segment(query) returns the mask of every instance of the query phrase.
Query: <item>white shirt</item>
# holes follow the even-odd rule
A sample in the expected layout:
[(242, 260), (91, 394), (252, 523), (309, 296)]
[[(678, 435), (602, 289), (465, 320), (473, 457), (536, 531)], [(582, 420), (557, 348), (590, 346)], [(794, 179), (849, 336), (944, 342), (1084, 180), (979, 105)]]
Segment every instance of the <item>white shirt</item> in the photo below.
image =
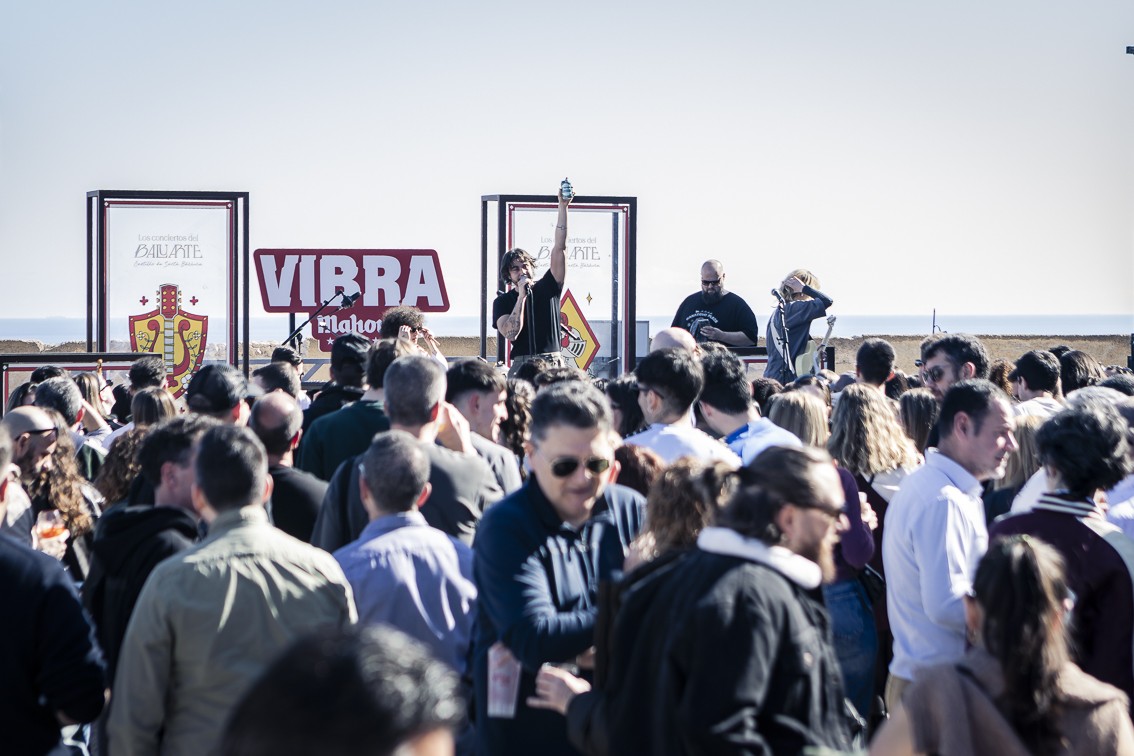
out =
[(655, 423), (646, 430), (626, 438), (624, 443), (648, 448), (658, 454), (667, 464), (671, 464), (679, 458), (685, 456), (692, 456), (710, 461), (721, 460), (737, 466), (741, 464), (740, 458), (721, 442), (703, 432), (685, 423), (670, 425)]
[(725, 442), (732, 451), (739, 455), (744, 465), (750, 464), (759, 453), (773, 446), (799, 447), (803, 444), (794, 434), (776, 425), (766, 418), (762, 417), (750, 422), (725, 438)]
[(1039, 396), (1019, 403), (1013, 406), (1013, 414), (1018, 417), (1028, 415), (1039, 416), (1047, 418), (1064, 409), (1064, 405), (1053, 398), (1049, 397)]
[(957, 463), (935, 449), (929, 449), (925, 465), (907, 476), (887, 510), (883, 544), (889, 618), (894, 639), (890, 673), (905, 680), (912, 680), (917, 670), (934, 664), (953, 662), (961, 657), (965, 649), (965, 625), (963, 596), (969, 592), (976, 565), (986, 549), (988, 540), (979, 481)]

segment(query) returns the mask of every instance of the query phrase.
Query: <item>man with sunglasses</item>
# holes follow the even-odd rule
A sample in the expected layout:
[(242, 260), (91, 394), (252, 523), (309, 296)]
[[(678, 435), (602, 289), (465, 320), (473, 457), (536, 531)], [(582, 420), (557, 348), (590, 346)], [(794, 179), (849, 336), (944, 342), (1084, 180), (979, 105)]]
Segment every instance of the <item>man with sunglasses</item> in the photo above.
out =
[(722, 262), (708, 259), (701, 267), (701, 290), (685, 298), (674, 317), (671, 326), (683, 328), (691, 333), (698, 342), (713, 341), (732, 346), (752, 346), (757, 343), (759, 330), (756, 317), (747, 303), (738, 295), (725, 289), (725, 275)]
[(541, 390), (532, 405), (531, 437), (525, 448), (533, 472), (525, 486), (484, 513), (475, 544), (474, 577), (478, 591), (478, 615), (473, 666), (478, 753), (551, 756), (576, 753), (568, 743), (563, 717), (525, 704), (535, 693), (535, 677), (542, 664), (572, 664), (593, 645), (599, 582), (621, 569), (629, 542), (639, 533), (645, 502), (638, 493), (612, 483), (618, 469), (614, 457), (610, 408), (603, 394), (584, 382), (563, 382)]
[(949, 389), (957, 382), (968, 379), (988, 379), (990, 361), (987, 351), (981, 341), (975, 337), (964, 334), (943, 334), (922, 342), (920, 367), (923, 383), (934, 395), (940, 405)]

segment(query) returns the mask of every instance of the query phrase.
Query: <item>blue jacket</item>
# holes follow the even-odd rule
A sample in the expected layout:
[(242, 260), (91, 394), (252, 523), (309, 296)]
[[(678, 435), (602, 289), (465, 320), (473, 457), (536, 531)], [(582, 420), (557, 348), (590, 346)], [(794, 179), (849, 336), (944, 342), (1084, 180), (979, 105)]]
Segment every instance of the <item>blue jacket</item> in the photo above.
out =
[[(543, 663), (570, 662), (593, 644), (599, 581), (621, 570), (628, 544), (641, 529), (645, 503), (641, 495), (623, 486), (609, 485), (596, 503), (591, 519), (577, 529), (561, 521), (533, 478), (521, 489), (485, 512), (474, 545), (474, 577), (478, 590), (478, 612), (473, 670), (475, 690), (478, 752), (495, 756), (575, 754), (567, 740), (564, 717), (556, 713), (528, 708), (524, 701), (534, 694), (534, 677)], [(488, 650), (497, 641), (502, 642), (523, 665), (514, 719), (487, 718)]]

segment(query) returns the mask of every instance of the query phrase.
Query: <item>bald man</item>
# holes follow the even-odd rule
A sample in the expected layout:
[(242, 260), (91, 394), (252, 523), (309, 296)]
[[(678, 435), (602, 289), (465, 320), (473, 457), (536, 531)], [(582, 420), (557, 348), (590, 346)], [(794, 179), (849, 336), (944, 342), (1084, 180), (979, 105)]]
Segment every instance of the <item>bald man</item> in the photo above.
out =
[(697, 342), (689, 332), (683, 328), (677, 327), (669, 327), (658, 332), (650, 342), (650, 352), (668, 348), (678, 348), (694, 354), (700, 354)]
[(758, 325), (755, 315), (749, 306), (741, 297), (725, 289), (725, 275), (723, 264), (717, 260), (708, 260), (701, 267), (701, 290), (688, 296), (681, 304), (670, 326), (684, 328), (699, 342), (714, 341), (730, 346), (755, 346), (758, 340)]
[(326, 482), (309, 473), (294, 468), (294, 452), (302, 436), (303, 413), (295, 399), (286, 393), (278, 390), (265, 395), (256, 402), (252, 409), (249, 426), (266, 448), (270, 475), (274, 484), (268, 507), (269, 516), (274, 525), (285, 532), (305, 542), (310, 542), (314, 525), (328, 486)]

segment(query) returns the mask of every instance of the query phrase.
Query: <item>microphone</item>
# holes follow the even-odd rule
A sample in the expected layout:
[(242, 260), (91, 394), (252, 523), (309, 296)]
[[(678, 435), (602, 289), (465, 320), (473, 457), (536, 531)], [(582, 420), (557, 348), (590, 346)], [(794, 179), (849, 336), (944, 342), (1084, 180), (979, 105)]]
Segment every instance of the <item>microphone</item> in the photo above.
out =
[(780, 292), (777, 288), (772, 288), (771, 292), (781, 304), (784, 304), (785, 302), (784, 298)]
[(361, 290), (352, 295), (348, 295), (344, 292), (341, 292), (342, 300), (338, 309), (341, 310), (349, 309), (362, 295)]

